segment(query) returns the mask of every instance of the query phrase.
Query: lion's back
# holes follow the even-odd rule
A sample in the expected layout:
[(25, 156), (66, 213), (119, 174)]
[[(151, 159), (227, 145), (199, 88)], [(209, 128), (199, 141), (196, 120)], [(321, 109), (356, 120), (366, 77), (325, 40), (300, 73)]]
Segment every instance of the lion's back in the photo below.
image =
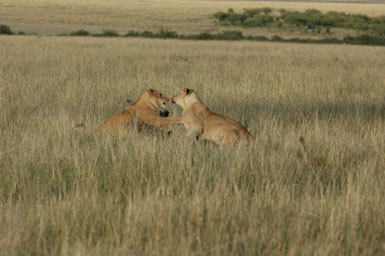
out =
[(100, 127), (100, 131), (104, 133), (105, 132), (109, 130), (118, 130), (122, 128), (127, 127), (130, 125), (132, 118), (132, 111), (131, 109), (127, 109), (123, 111), (113, 115), (103, 122), (103, 123)]

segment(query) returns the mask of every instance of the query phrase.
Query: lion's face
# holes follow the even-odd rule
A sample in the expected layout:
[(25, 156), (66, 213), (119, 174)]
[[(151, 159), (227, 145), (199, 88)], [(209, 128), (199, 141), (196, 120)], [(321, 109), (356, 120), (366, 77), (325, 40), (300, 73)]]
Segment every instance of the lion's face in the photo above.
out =
[(169, 102), (169, 98), (164, 95), (160, 92), (154, 89), (148, 89), (147, 92), (151, 97), (151, 101), (158, 107), (165, 107), (165, 105)]
[(195, 91), (191, 89), (185, 88), (179, 93), (181, 94), (176, 95), (173, 97), (172, 98), (172, 103), (176, 104), (181, 107), (184, 108), (185, 108), (189, 101), (193, 99), (197, 99), (197, 97)]

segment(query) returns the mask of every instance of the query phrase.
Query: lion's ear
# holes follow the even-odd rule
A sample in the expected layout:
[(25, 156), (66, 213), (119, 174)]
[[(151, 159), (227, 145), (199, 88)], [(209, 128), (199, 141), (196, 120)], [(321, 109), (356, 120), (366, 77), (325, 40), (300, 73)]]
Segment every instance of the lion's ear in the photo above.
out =
[(151, 89), (149, 89), (151, 93), (154, 93), (154, 90), (150, 88)]
[(187, 95), (191, 92), (190, 89), (189, 90), (187, 87), (186, 92)]

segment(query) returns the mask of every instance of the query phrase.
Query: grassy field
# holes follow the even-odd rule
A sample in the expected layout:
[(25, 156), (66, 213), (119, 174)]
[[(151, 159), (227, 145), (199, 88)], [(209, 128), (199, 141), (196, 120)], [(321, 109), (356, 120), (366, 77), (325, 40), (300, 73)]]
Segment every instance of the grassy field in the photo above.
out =
[[(110, 0), (58, 0), (54, 1), (46, 0), (0, 0), (0, 22), (10, 26), (15, 32), (22, 31), (26, 33), (36, 33), (40, 35), (56, 35), (62, 33), (69, 33), (83, 28), (93, 33), (98, 33), (105, 29), (113, 29), (122, 34), (126, 33), (130, 30), (145, 30), (158, 31), (163, 28), (176, 31), (180, 34), (185, 34), (205, 32), (218, 32), (229, 29), (229, 27), (217, 26), (211, 16), (218, 11), (226, 11), (229, 7), (239, 12), (245, 8), (257, 8), (262, 7), (283, 8), (289, 10), (319, 9), (324, 12), (329, 11), (343, 11), (347, 13), (362, 13), (371, 16), (380, 16), (385, 14), (385, 1), (381, 0), (375, 4), (367, 4), (365, 0), (357, 3), (306, 2), (275, 2), (253, 1), (235, 1), (185, 0), (148, 0), (144, 1)], [(320, 37), (316, 34), (308, 34), (301, 31), (285, 31), (277, 29), (252, 28), (244, 29), (237, 27), (235, 29), (240, 30), (246, 35), (258, 35), (271, 36), (277, 34), (283, 37)], [(333, 29), (331, 36), (336, 37), (343, 37), (348, 32)]]
[[(196, 42), (171, 40), (1, 36), (0, 44), (0, 255), (383, 255), (385, 251), (385, 76), (384, 47), (310, 45), (242, 42)], [(118, 139), (110, 138), (103, 139), (94, 132), (104, 119), (126, 107), (126, 98), (135, 99), (148, 87), (157, 88), (171, 97), (185, 87), (195, 88), (211, 109), (231, 117), (246, 125), (257, 140), (255, 144), (222, 149), (184, 138), (184, 127), (172, 127), (172, 137), (131, 133)], [(173, 115), (180, 115), (180, 108), (169, 106)], [(79, 121), (87, 124), (84, 129), (73, 128)], [(298, 142), (301, 135), (305, 141), (305, 148)]]
[[(385, 255), (385, 239), (385, 48), (341, 45), (310, 45), (248, 42), (214, 42), (171, 40), (114, 38), (80, 38), (33, 36), (0, 36), (0, 255)], [(0, 24), (7, 24), (15, 31), (52, 35), (84, 29), (94, 32), (112, 28), (123, 34), (129, 30), (150, 30), (169, 29), (185, 34), (205, 31), (216, 32), (227, 29), (214, 24), (209, 15), (219, 10), (267, 7), (302, 10), (312, 8), (324, 11), (335, 10), (376, 16), (385, 14), (385, 4), (234, 1), (166, 1), (38, 0), (0, 0)], [(135, 99), (147, 88), (159, 89), (169, 96), (177, 94), (184, 86), (195, 89), (210, 109), (231, 117), (246, 125), (257, 140), (256, 144), (236, 146), (222, 149), (186, 138), (184, 128), (180, 126), (171, 127), (173, 135), (168, 138), (158, 135), (129, 133), (118, 138), (102, 138), (94, 132), (108, 116), (125, 108), (127, 98)], [(243, 34), (268, 34), (277, 32), (258, 29), (246, 29)], [(181, 111), (177, 106), (168, 106), (173, 116), (179, 116)], [(86, 123), (86, 128), (76, 128), (77, 123)], [(298, 140), (304, 138), (304, 147)]]

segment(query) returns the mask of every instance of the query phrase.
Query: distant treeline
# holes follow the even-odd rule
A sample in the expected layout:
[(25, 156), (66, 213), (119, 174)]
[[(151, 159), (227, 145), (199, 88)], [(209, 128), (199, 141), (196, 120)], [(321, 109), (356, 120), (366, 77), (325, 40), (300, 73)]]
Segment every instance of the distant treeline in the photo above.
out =
[[(208, 32), (204, 32), (197, 34), (191, 34), (187, 35), (179, 34), (174, 31), (166, 30), (162, 29), (158, 32), (146, 31), (130, 31), (122, 36), (114, 30), (104, 30), (102, 33), (92, 34), (85, 30), (82, 29), (68, 34), (60, 34), (60, 36), (82, 36), (105, 37), (133, 37), (148, 38), (171, 39), (196, 40), (246, 40), (255, 41), (278, 42), (310, 43), (323, 44), (346, 44), (369, 45), (376, 45), (385, 46), (385, 37), (367, 35), (363, 35), (355, 37), (350, 36), (346, 36), (342, 39), (333, 38), (315, 39), (310, 39), (294, 38), (286, 39), (276, 35), (270, 38), (263, 36), (244, 36), (241, 31), (226, 31), (214, 34)], [(10, 35), (15, 34), (5, 25), (0, 25), (0, 34), (6, 34)], [(25, 33), (19, 32), (20, 35)], [(1, 28), (6, 28), (5, 30)]]
[(208, 32), (204, 32), (197, 34), (193, 34), (185, 35), (176, 33), (178, 32), (162, 29), (158, 32), (146, 31), (130, 31), (123, 35), (119, 35), (115, 30), (105, 30), (101, 33), (95, 34), (91, 34), (87, 31), (83, 30), (76, 31), (69, 34), (72, 36), (84, 36), (107, 37), (134, 37), (149, 38), (172, 39), (197, 40), (241, 40), (260, 41), (283, 42), (309, 43), (328, 44), (347, 44), (370, 45), (380, 45), (385, 46), (385, 37), (367, 35), (363, 35), (355, 37), (350, 36), (346, 36), (342, 39), (333, 38), (315, 39), (308, 39), (294, 38), (286, 39), (279, 36), (274, 36), (270, 38), (263, 36), (244, 36), (241, 31), (226, 31), (214, 34)]
[(321, 30), (323, 27), (328, 34), (332, 28), (340, 28), (371, 31), (378, 35), (385, 36), (385, 16), (377, 17), (371, 17), (361, 14), (347, 14), (343, 12), (330, 11), (324, 14), (320, 11), (315, 9), (310, 9), (303, 12), (295, 11), (290, 11), (283, 9), (275, 10), (277, 9), (267, 8), (245, 9), (244, 8), (243, 13), (237, 13), (231, 8), (226, 12), (218, 12), (213, 15), (215, 19), (217, 19), (220, 25), (232, 25), (246, 27), (264, 27), (287, 28), (291, 28), (295, 27)]
[(367, 35), (363, 35), (355, 37), (350, 36), (346, 36), (342, 39), (333, 38), (315, 39), (310, 39), (294, 38), (286, 39), (276, 35), (270, 38), (263, 36), (244, 36), (241, 31), (226, 31), (214, 34), (208, 32), (204, 32), (197, 34), (193, 34), (185, 35), (176, 33), (178, 32), (161, 29), (159, 32), (145, 31), (130, 31), (123, 35), (119, 35), (115, 30), (105, 30), (101, 33), (95, 34), (91, 34), (87, 31), (83, 30), (76, 31), (69, 34), (72, 36), (84, 36), (107, 37), (134, 37), (149, 38), (172, 39), (195, 40), (240, 40), (282, 42), (306, 43), (329, 44), (346, 44), (369, 45), (380, 45), (385, 46), (385, 37)]

